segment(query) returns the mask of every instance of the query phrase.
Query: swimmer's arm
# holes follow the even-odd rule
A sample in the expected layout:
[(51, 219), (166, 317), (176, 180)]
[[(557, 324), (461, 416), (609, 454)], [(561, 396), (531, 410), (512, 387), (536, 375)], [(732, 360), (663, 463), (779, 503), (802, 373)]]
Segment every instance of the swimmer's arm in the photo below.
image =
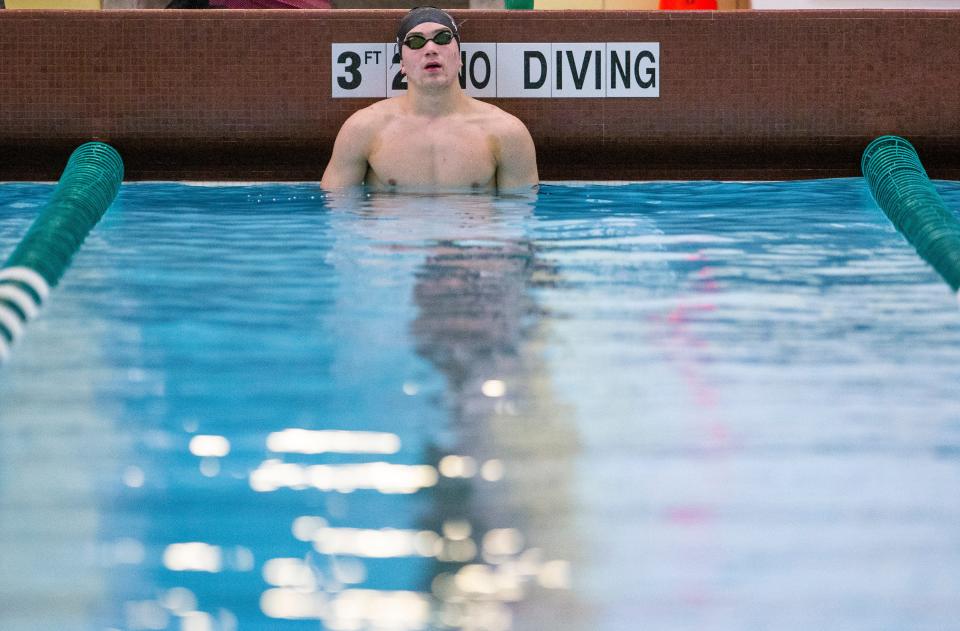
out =
[(372, 141), (375, 132), (368, 113), (362, 110), (352, 115), (342, 126), (335, 141), (330, 160), (321, 179), (321, 186), (327, 190), (362, 185), (368, 169), (368, 158)]
[(497, 170), (497, 187), (499, 192), (536, 190), (539, 184), (539, 179), (536, 160), (536, 150), (531, 136), (525, 125), (518, 119), (511, 116), (504, 124), (499, 140), (499, 152)]

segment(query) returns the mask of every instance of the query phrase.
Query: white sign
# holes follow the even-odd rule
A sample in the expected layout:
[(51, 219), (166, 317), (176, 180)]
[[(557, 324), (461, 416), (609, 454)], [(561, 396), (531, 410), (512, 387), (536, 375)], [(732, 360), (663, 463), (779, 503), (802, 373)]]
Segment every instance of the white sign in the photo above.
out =
[[(660, 43), (465, 43), (461, 48), (460, 84), (471, 96), (493, 98), (619, 98), (659, 97)], [(406, 91), (406, 80), (399, 71), (399, 58), (395, 44), (369, 43), (332, 44), (332, 94), (334, 98), (362, 98), (396, 96)]]
[(332, 44), (333, 80), (333, 97), (382, 97), (386, 95), (387, 86), (386, 82), (387, 62), (387, 50), (383, 44)]
[(552, 57), (551, 44), (520, 44), (507, 43), (498, 45), (497, 72), (497, 94), (522, 94), (529, 98), (551, 98), (552, 89), (550, 60)]

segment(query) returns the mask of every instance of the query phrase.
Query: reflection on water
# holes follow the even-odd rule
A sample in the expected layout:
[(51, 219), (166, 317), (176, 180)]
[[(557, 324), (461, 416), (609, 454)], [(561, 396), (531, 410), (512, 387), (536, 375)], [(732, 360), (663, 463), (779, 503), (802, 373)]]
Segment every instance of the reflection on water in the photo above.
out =
[[(5, 630), (96, 629), (207, 631), (253, 629), (415, 630), (752, 629), (950, 628), (960, 614), (960, 500), (960, 410), (954, 390), (960, 374), (960, 323), (947, 290), (874, 209), (861, 182), (842, 180), (785, 184), (651, 184), (627, 186), (545, 186), (537, 199), (483, 196), (324, 195), (311, 186), (127, 185), (0, 376), (0, 627)], [(9, 252), (51, 186), (0, 185), (0, 247)], [(943, 184), (948, 203), (960, 207), (960, 185)]]
[[(311, 545), (315, 558), (273, 558), (263, 568), (270, 587), (259, 602), (266, 616), (283, 619), (318, 619), (331, 629), (389, 628), (394, 629), (437, 628), (511, 630), (513, 613), (508, 604), (523, 601), (528, 589), (568, 590), (570, 564), (564, 559), (550, 558), (539, 548), (529, 544), (516, 526), (520, 517), (502, 502), (509, 492), (495, 488), (503, 483), (506, 455), (497, 442), (495, 417), (508, 409), (512, 417), (533, 371), (539, 370), (537, 353), (527, 351), (526, 341), (536, 323), (536, 310), (529, 296), (529, 270), (533, 268), (532, 247), (521, 229), (529, 214), (529, 202), (510, 203), (505, 218), (497, 200), (484, 196), (444, 197), (443, 206), (425, 209), (422, 198), (407, 196), (329, 198), (336, 239), (354, 251), (360, 243), (365, 267), (386, 267), (379, 257), (398, 258), (396, 252), (405, 252), (407, 271), (398, 259), (387, 275), (358, 274), (356, 281), (365, 292), (393, 293), (413, 302), (412, 343), (416, 354), (428, 360), (446, 383), (435, 404), (444, 412), (442, 432), (418, 436), (422, 461), (417, 464), (395, 464), (384, 461), (336, 464), (297, 464), (273, 458), (264, 461), (250, 476), (251, 488), (264, 493), (284, 488), (351, 494), (365, 488), (385, 494), (419, 494), (425, 502), (413, 517), (415, 528), (334, 526), (329, 516), (305, 515), (293, 521), (294, 537)], [(269, 450), (306, 454), (336, 453), (397, 454), (403, 441), (397, 434), (293, 428), (269, 435)], [(370, 588), (384, 577), (371, 577), (366, 559), (423, 559), (418, 575), (401, 587)], [(358, 260), (334, 246), (328, 261), (347, 276)], [(420, 386), (408, 380), (402, 390), (411, 397), (419, 394)], [(522, 421), (537, 427), (544, 420), (528, 414)], [(357, 307), (353, 300), (338, 307), (340, 315)], [(550, 399), (542, 399), (537, 410), (550, 408)], [(531, 367), (516, 364), (522, 353)], [(507, 444), (524, 433), (513, 430)], [(551, 421), (550, 426), (563, 430), (563, 424)], [(356, 498), (361, 513), (365, 498)], [(518, 392), (508, 396), (507, 384)]]

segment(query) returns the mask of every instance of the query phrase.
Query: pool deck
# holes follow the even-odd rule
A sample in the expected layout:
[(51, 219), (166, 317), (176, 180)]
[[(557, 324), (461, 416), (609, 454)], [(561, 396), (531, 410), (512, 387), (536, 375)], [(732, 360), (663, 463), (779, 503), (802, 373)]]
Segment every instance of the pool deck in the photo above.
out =
[[(873, 137), (891, 132), (911, 139), (932, 177), (960, 180), (960, 11), (751, 11), (723, 12), (603, 11), (459, 11), (464, 42), (550, 44), (658, 43), (657, 96), (645, 98), (490, 98), (526, 122), (537, 144), (541, 177), (545, 180), (782, 179), (857, 176), (861, 151)], [(320, 176), (339, 126), (348, 115), (375, 98), (333, 98), (332, 43), (389, 42), (401, 10), (336, 10), (328, 11), (0, 11), (0, 180), (56, 179), (73, 147), (92, 138), (111, 142), (124, 156), (129, 180), (317, 180)]]

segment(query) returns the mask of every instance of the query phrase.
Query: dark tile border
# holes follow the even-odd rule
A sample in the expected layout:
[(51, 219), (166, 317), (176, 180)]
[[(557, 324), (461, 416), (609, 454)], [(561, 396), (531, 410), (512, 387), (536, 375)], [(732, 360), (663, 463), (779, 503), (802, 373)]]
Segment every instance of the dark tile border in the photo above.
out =
[[(960, 179), (960, 13), (956, 11), (596, 12), (571, 11), (504, 12), (459, 10), (465, 38), (472, 41), (659, 41), (662, 46), (660, 99), (608, 99), (500, 100), (496, 103), (526, 121), (537, 143), (543, 179), (646, 179), (677, 178), (775, 179), (857, 175), (861, 149), (875, 136), (893, 132), (912, 139), (933, 177)], [(234, 11), (0, 12), (0, 179), (55, 179), (73, 146), (93, 138), (109, 141), (122, 152), (130, 179), (319, 179), (338, 127), (351, 112), (370, 101), (330, 99), (330, 43), (336, 41), (388, 41), (401, 11), (336, 10), (332, 11)]]

